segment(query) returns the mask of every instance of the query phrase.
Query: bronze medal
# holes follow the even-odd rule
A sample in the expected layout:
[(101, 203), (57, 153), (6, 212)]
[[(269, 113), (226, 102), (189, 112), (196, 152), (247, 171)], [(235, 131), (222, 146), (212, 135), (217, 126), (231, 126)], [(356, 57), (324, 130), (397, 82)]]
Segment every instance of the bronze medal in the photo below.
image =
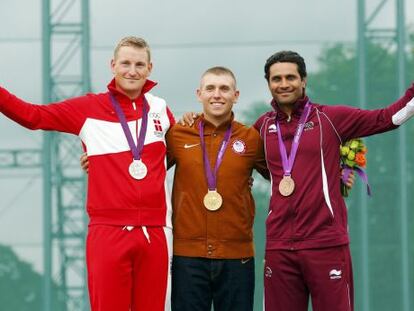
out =
[(216, 191), (218, 190), (208, 190), (208, 192), (204, 197), (203, 202), (206, 209), (210, 211), (214, 211), (218, 210), (221, 206), (223, 201), (222, 198), (222, 196)]
[(295, 188), (295, 184), (294, 181), (290, 175), (285, 175), (279, 184), (279, 192), (284, 196), (290, 196), (293, 192)]
[(305, 127), (306, 122), (309, 116), (311, 109), (311, 105), (308, 99), (305, 105), (296, 129), (296, 131), (292, 141), (290, 153), (288, 158), (286, 147), (283, 141), (281, 129), (278, 121), (276, 117), (276, 126), (277, 130), (278, 142), (280, 154), (284, 175), (282, 179), (279, 184), (279, 191), (282, 196), (288, 197), (294, 192), (295, 186), (294, 180), (292, 179), (291, 174), (294, 163), (297, 153), (301, 136)]

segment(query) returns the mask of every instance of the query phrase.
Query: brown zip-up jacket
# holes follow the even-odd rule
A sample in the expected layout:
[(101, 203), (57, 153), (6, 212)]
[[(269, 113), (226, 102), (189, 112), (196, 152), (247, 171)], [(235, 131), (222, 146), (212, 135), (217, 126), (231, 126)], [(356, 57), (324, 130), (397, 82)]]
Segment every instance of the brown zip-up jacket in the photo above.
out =
[[(263, 143), (257, 130), (252, 127), (248, 127), (232, 119), (228, 122), (217, 127), (200, 117), (191, 128), (177, 124), (170, 129), (167, 135), (169, 166), (176, 164), (172, 196), (173, 212), (173, 231), (174, 241), (173, 254), (179, 256), (213, 258), (218, 259), (235, 259), (252, 257), (254, 253), (252, 230), (255, 212), (254, 202), (248, 182), (254, 168), (266, 178), (268, 174), (263, 149)], [(217, 175), (217, 190), (223, 198), (223, 203), (219, 210), (211, 212), (206, 209), (203, 204), (203, 199), (208, 190), (204, 169), (203, 158), (198, 126), (202, 119), (205, 124), (204, 131), (205, 147), (213, 170), (215, 164), (219, 147), (230, 122), (232, 126), (231, 136)]]

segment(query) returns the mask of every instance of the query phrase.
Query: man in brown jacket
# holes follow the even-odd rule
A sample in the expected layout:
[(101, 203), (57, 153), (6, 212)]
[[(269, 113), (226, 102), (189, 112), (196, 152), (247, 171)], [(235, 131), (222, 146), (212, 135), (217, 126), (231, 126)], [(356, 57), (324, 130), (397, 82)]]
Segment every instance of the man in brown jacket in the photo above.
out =
[[(254, 275), (253, 223), (255, 211), (254, 202), (249, 185), (249, 179), (254, 168), (266, 178), (269, 178), (263, 153), (263, 143), (257, 131), (253, 128), (249, 128), (234, 120), (232, 108), (239, 96), (234, 75), (229, 69), (222, 67), (214, 67), (207, 70), (202, 76), (197, 95), (203, 106), (203, 114), (192, 127), (175, 124), (167, 134), (167, 149), (169, 160), (169, 167), (176, 164), (173, 191), (173, 230), (174, 240), (172, 276), (172, 311), (210, 311), (213, 302), (215, 311), (253, 311)], [(88, 162), (85, 154), (81, 160), (82, 167), (87, 170)], [(353, 186), (353, 176), (351, 176), (348, 185)], [(184, 117), (189, 124), (194, 121)]]
[(213, 302), (215, 311), (253, 311), (254, 273), (253, 223), (255, 212), (255, 207), (248, 181), (254, 168), (265, 177), (268, 177), (262, 142), (257, 131), (234, 120), (232, 108), (239, 96), (234, 75), (229, 69), (222, 67), (214, 67), (207, 70), (202, 76), (197, 95), (203, 106), (203, 115), (190, 127), (177, 124), (170, 129), (167, 135), (169, 166), (176, 164), (173, 188), (173, 233), (174, 239), (172, 277), (172, 310), (177, 311), (210, 311)]

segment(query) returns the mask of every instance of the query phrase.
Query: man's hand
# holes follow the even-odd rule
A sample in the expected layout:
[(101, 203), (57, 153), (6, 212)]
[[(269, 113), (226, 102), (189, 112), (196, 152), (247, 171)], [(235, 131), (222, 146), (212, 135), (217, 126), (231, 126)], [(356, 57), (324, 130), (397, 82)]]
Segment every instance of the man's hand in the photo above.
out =
[(88, 156), (87, 158), (87, 153), (83, 153), (80, 158), (80, 164), (82, 169), (87, 173), (88, 173), (89, 165)]
[(182, 125), (184, 126), (188, 125), (191, 126), (195, 123), (193, 122), (202, 114), (191, 112), (186, 112), (178, 122)]
[[(347, 180), (346, 180), (345, 184), (350, 190), (354, 186), (355, 180), (355, 176), (354, 171), (351, 171), (349, 175)], [(341, 174), (343, 177), (344, 171), (344, 170), (341, 170)]]
[(248, 180), (248, 184), (249, 188), (252, 188), (254, 183), (254, 179), (251, 175)]

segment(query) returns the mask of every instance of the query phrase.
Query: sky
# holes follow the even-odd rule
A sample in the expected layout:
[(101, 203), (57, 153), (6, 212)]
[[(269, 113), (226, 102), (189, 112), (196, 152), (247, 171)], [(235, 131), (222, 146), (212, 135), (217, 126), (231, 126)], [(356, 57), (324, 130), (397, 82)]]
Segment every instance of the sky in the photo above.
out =
[[(177, 118), (185, 111), (199, 111), (201, 107), (195, 97), (200, 75), (211, 66), (221, 65), (231, 68), (236, 75), (241, 95), (235, 109), (237, 117), (253, 103), (259, 101), (267, 102), (270, 98), (263, 75), (263, 65), (268, 56), (279, 50), (288, 49), (297, 51), (305, 58), (309, 72), (315, 72), (320, 67), (317, 60), (321, 49), (337, 42), (344, 42), (353, 46), (357, 36), (357, 0), (338, 1), (328, 0), (298, 0), (282, 1), (278, 0), (236, 1), (153, 0), (149, 1), (119, 0), (90, 0), (91, 64), (92, 92), (103, 92), (111, 78), (109, 65), (113, 49), (119, 39), (125, 36), (132, 35), (144, 37), (152, 48), (154, 69), (151, 78), (159, 83), (153, 93), (166, 99)], [(0, 20), (2, 24), (0, 35), (0, 85), (28, 101), (41, 104), (42, 94), (41, 50), (42, 0), (1, 0)], [(31, 262), (38, 271), (42, 271), (42, 191), (41, 172), (37, 170), (0, 170), (0, 243), (11, 245), (24, 260)], [(0, 149), (40, 148), (42, 139), (41, 132), (31, 132), (14, 124), (9, 120), (0, 116)], [(395, 1), (388, 0), (372, 26), (385, 28), (395, 26), (394, 11)], [(406, 25), (414, 26), (414, 1), (405, 0)], [(381, 0), (366, 0), (368, 16)]]

